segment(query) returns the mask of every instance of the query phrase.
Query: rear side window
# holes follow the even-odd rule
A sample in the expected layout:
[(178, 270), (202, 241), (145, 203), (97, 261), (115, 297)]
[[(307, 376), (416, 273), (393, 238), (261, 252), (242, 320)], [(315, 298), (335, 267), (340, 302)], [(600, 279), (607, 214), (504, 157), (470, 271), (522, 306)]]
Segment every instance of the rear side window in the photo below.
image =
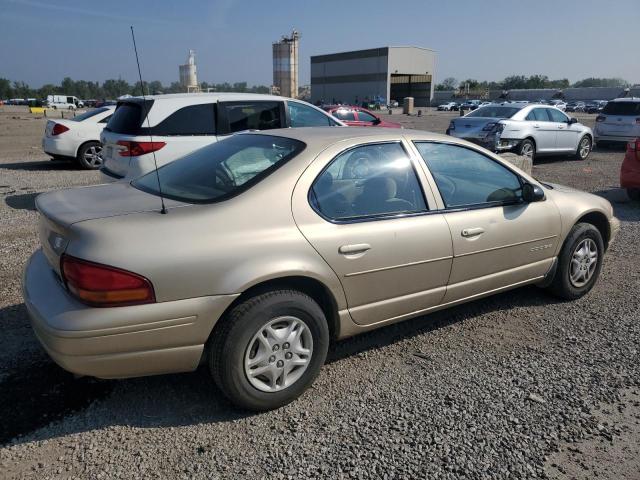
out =
[(231, 137), (198, 150), (189, 155), (168, 164), (132, 182), (134, 187), (155, 195), (159, 195), (159, 181), (163, 197), (189, 203), (209, 203), (223, 201), (247, 190), (305, 149), (305, 143), (288, 138), (254, 134), (242, 134)]
[(231, 133), (249, 130), (264, 130), (275, 129), (284, 127), (283, 114), (282, 108), (283, 102), (266, 101), (264, 102), (223, 102), (219, 104), (219, 108), (223, 110), (222, 114), (226, 119), (227, 127), (228, 131), (222, 133)]
[(328, 219), (342, 221), (420, 212), (427, 211), (427, 207), (420, 184), (409, 158), (399, 143), (363, 145), (349, 150), (336, 157), (314, 182), (310, 192), (310, 198), (313, 208)]
[(137, 103), (122, 103), (117, 106), (116, 110), (107, 125), (106, 129), (111, 132), (123, 134), (136, 135), (140, 128), (143, 119), (142, 116), (142, 105)]
[(102, 108), (97, 108), (76, 116), (71, 119), (70, 120), (78, 122), (82, 121), (104, 112), (109, 109), (104, 107)]
[(535, 108), (527, 115), (526, 120), (533, 121), (542, 121), (547, 122), (552, 121), (548, 115), (547, 113), (547, 109), (543, 108)]
[(310, 106), (292, 101), (288, 101), (288, 109), (290, 120), (290, 126), (295, 128), (296, 127), (330, 126), (335, 126), (336, 124), (330, 117), (330, 116), (323, 113)]
[(640, 116), (640, 102), (633, 102), (629, 101), (627, 102), (609, 102), (604, 108), (602, 113), (604, 114), (626, 116)]
[(151, 128), (151, 134), (161, 136), (184, 135), (215, 135), (215, 116), (214, 103), (194, 105), (181, 108), (170, 115), (157, 125)]

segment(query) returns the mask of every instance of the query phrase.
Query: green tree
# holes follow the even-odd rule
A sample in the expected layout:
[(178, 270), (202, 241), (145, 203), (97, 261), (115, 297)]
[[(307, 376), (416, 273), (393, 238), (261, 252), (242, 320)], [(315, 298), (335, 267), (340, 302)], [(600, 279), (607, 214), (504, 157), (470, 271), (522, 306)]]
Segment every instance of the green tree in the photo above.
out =
[(453, 77), (447, 77), (440, 83), (436, 85), (435, 89), (439, 91), (449, 91), (454, 90), (456, 89), (458, 84), (457, 80)]
[(4, 78), (0, 78), (0, 99), (8, 99), (14, 97), (14, 91), (10, 80)]
[(577, 88), (584, 87), (627, 87), (631, 84), (625, 80), (621, 78), (595, 78), (591, 77), (593, 78), (588, 78), (575, 82), (572, 86)]

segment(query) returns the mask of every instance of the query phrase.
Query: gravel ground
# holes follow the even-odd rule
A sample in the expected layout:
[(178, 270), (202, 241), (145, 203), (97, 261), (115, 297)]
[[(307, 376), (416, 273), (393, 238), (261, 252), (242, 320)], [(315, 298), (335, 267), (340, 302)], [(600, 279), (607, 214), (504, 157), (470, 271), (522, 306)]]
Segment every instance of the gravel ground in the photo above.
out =
[[(388, 327), (336, 344), (314, 387), (294, 403), (276, 411), (257, 415), (236, 411), (219, 394), (206, 372), (117, 381), (75, 379), (51, 363), (39, 347), (28, 324), (19, 286), (22, 266), (37, 245), (33, 199), (38, 192), (69, 186), (96, 183), (97, 174), (74, 169), (69, 163), (49, 161), (39, 147), (45, 121), (13, 107), (0, 108), (0, 304), (0, 478), (458, 478), (477, 479), (536, 478), (640, 478), (640, 374), (639, 273), (640, 203), (631, 203), (617, 186), (622, 151), (595, 151), (586, 163), (557, 158), (540, 160), (534, 167), (535, 176), (609, 197), (623, 228), (607, 256), (599, 283), (586, 298), (564, 303), (531, 286)], [(454, 114), (427, 112), (420, 118), (395, 114), (390, 118), (412, 127), (442, 132)], [(592, 125), (593, 115), (580, 119)]]

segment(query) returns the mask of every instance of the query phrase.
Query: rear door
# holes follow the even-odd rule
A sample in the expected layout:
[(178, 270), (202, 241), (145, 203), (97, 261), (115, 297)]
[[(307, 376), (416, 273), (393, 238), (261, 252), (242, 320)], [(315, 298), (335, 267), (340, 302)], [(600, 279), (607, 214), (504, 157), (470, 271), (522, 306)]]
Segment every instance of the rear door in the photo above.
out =
[(536, 144), (536, 151), (541, 152), (546, 152), (555, 151), (557, 148), (557, 127), (550, 117), (547, 108), (539, 107), (531, 110), (525, 120), (531, 123), (533, 133)]
[(342, 144), (330, 147), (315, 160), (298, 182), (292, 198), (292, 209), (298, 227), (309, 242), (337, 274), (345, 291), (350, 315), (357, 324), (367, 325), (392, 320), (439, 305), (444, 295), (452, 261), (451, 235), (443, 215), (435, 209), (435, 201), (431, 190), (422, 188), (426, 183), (424, 173), (407, 153), (407, 146), (399, 140), (393, 141), (358, 143), (350, 147)]

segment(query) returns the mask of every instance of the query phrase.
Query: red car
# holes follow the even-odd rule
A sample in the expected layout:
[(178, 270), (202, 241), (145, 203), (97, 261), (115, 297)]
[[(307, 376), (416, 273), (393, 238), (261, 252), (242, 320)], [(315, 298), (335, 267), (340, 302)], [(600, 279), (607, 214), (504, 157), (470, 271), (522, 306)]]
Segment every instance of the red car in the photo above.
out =
[(640, 200), (640, 138), (635, 139), (637, 140), (628, 143), (625, 157), (621, 166), (620, 179), (621, 187), (626, 188), (630, 198), (634, 200)]
[(348, 126), (373, 127), (401, 128), (400, 124), (384, 120), (370, 111), (360, 107), (344, 105), (329, 105), (322, 108), (336, 118), (342, 121)]

